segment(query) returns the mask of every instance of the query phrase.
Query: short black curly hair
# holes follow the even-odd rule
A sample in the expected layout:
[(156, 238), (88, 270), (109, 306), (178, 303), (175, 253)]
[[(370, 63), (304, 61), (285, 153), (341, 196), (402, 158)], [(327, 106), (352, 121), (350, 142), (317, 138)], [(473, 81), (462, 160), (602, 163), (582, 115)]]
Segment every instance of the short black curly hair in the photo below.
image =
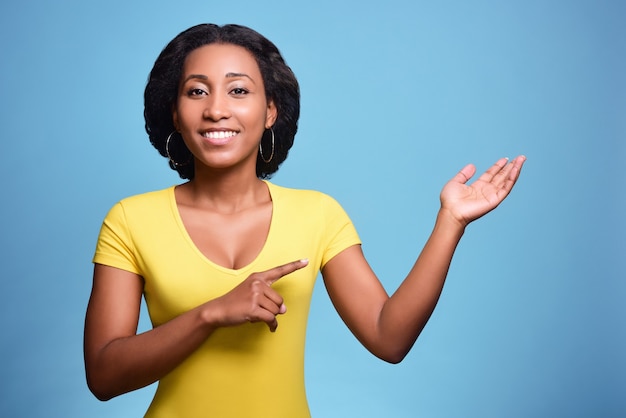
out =
[[(295, 137), (300, 110), (300, 94), (298, 82), (289, 66), (288, 67), (276, 46), (261, 34), (245, 26), (231, 24), (220, 26), (213, 24), (199, 24), (180, 33), (165, 47), (158, 57), (150, 73), (144, 94), (144, 108), (145, 128), (153, 145), (163, 157), (168, 157), (168, 152), (179, 165), (170, 160), (170, 167), (178, 172), (182, 179), (192, 179), (194, 175), (194, 163), (190, 152), (184, 144), (180, 137), (172, 139), (166, 151), (166, 143), (168, 136), (175, 131), (172, 115), (172, 110), (177, 100), (179, 84), (185, 61), (190, 52), (205, 45), (214, 43), (231, 44), (243, 47), (255, 57), (263, 79), (267, 99), (272, 101), (277, 109), (277, 118), (273, 128), (275, 136), (273, 157), (269, 163), (264, 162), (261, 156), (257, 156), (256, 173), (258, 178), (268, 178), (278, 170), (280, 164), (286, 159)], [(265, 151), (272, 148), (270, 135), (264, 135), (262, 139)]]

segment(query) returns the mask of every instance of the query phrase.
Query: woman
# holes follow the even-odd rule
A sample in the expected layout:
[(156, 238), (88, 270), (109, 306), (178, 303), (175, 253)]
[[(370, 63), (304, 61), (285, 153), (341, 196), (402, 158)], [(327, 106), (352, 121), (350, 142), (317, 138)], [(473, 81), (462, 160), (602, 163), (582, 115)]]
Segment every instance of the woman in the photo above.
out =
[[(396, 292), (389, 297), (363, 256), (356, 231), (342, 208), (331, 198), (319, 192), (286, 189), (265, 181), (285, 159), (295, 136), (299, 111), (299, 84), (273, 44), (251, 29), (234, 25), (198, 25), (180, 34), (161, 52), (150, 75), (145, 94), (145, 121), (151, 142), (188, 183), (125, 199), (113, 207), (104, 221), (96, 249), (93, 288), (87, 312), (85, 330), (85, 363), (89, 388), (102, 400), (160, 381), (147, 417), (309, 417), (304, 387), (303, 364), (305, 329), (311, 293), (317, 272), (321, 270), (328, 293), (342, 319), (367, 349), (385, 361), (396, 363), (404, 358), (421, 332), (437, 303), (453, 253), (468, 223), (494, 209), (509, 193), (518, 177), (525, 158), (501, 159), (470, 186), (466, 184), (476, 171), (471, 164), (462, 169), (441, 191), (441, 206), (433, 232), (411, 271)], [(142, 334), (136, 333), (142, 294), (146, 300), (154, 328)]]

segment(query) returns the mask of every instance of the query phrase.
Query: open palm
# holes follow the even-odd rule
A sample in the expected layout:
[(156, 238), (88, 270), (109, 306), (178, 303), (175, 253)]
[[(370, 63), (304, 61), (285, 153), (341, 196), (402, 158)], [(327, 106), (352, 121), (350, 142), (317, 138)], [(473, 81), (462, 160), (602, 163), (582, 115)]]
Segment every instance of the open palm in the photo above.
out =
[(443, 188), (440, 196), (442, 209), (449, 211), (457, 221), (465, 225), (493, 210), (502, 202), (511, 191), (519, 176), (522, 167), (526, 159), (524, 156), (519, 156), (510, 162), (505, 157), (499, 160), (475, 181), (468, 185), (469, 179), (477, 172), (475, 167), (472, 163), (466, 166), (454, 176)]

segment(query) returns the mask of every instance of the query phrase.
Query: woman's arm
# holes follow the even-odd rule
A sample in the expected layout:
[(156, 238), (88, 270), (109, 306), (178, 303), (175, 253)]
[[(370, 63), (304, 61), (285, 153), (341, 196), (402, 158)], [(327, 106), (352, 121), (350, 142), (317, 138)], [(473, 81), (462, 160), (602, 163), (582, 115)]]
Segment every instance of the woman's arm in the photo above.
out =
[(146, 386), (158, 380), (172, 370), (197, 349), (216, 328), (226, 326), (233, 326), (248, 322), (265, 322), (273, 332), (278, 324), (275, 316), (286, 311), (282, 297), (270, 287), (275, 281), (288, 274), (307, 265), (307, 260), (299, 260), (264, 272), (252, 274), (242, 283), (225, 295), (205, 303), (152, 330), (136, 335), (144, 280), (136, 274), (111, 267), (96, 264), (94, 271), (94, 282), (85, 320), (84, 352), (87, 381), (90, 389), (98, 399), (103, 400)]
[(322, 272), (329, 295), (342, 319), (364, 346), (381, 359), (394, 363), (400, 362), (408, 352), (431, 316), (442, 290), (453, 254), (467, 224), (494, 209), (510, 192), (518, 177), (526, 157), (519, 157), (507, 164), (506, 158), (500, 160), (471, 185), (465, 185), (475, 172), (474, 166), (468, 165), (446, 184), (441, 194), (441, 208), (438, 214), (433, 231), (412, 269), (394, 294), (389, 297), (365, 259), (360, 246), (350, 247), (336, 256), (325, 265)]

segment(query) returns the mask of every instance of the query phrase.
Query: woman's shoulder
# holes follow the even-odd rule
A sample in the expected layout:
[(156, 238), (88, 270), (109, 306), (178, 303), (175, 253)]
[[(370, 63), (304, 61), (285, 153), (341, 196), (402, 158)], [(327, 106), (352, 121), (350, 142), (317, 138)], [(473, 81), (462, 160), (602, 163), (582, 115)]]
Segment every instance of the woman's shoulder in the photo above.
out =
[(121, 199), (118, 203), (124, 206), (138, 206), (151, 205), (156, 203), (160, 201), (163, 202), (168, 202), (172, 195), (174, 190), (175, 186), (171, 186), (166, 188), (158, 190), (150, 191), (142, 193), (129, 196)]
[(268, 182), (267, 183), (273, 200), (286, 200), (291, 199), (299, 201), (314, 202), (334, 201), (334, 198), (327, 194), (318, 190), (293, 188), (281, 186)]
[(138, 216), (144, 216), (150, 213), (160, 212), (169, 208), (174, 194), (174, 185), (166, 188), (158, 190), (141, 193), (123, 198), (115, 203), (111, 208), (107, 217), (120, 215), (127, 217), (135, 214)]
[(330, 212), (343, 211), (342, 207), (336, 199), (328, 194), (317, 190), (290, 188), (273, 184), (268, 182), (268, 186), (273, 200), (302, 213), (306, 213), (315, 212), (323, 216)]

